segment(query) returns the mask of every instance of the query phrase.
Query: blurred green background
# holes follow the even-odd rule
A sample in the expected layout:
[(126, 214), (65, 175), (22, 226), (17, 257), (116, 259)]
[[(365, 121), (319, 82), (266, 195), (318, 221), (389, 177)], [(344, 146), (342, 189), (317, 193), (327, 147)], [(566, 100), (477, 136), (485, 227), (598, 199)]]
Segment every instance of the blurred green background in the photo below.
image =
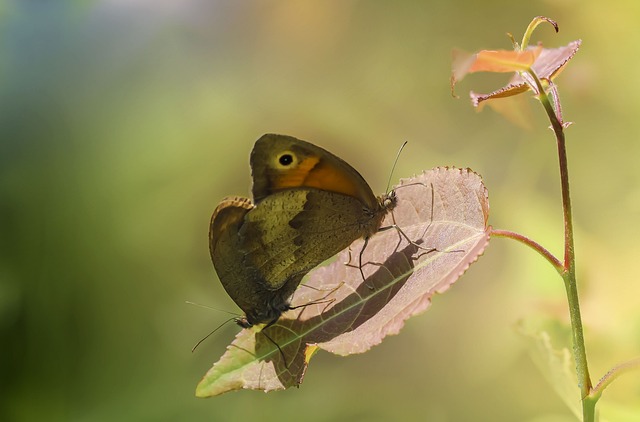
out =
[[(436, 298), (430, 311), (409, 321), (401, 333), (363, 355), (341, 358), (321, 352), (313, 360), (301, 388), (272, 393), (241, 391), (206, 400), (193, 397), (196, 384), (239, 329), (229, 323), (192, 354), (191, 345), (224, 320), (228, 314), (185, 304), (187, 300), (228, 311), (237, 309), (220, 286), (208, 256), (207, 231), (211, 212), (224, 195), (250, 193), (248, 156), (254, 141), (265, 132), (286, 133), (322, 145), (358, 168), (376, 192), (383, 192), (396, 151), (403, 140), (410, 141), (394, 173), (398, 179), (438, 165), (469, 167), (482, 174), (490, 192), (492, 226), (528, 234), (561, 256), (562, 228), (555, 143), (541, 109), (530, 98), (532, 131), (520, 129), (489, 109), (477, 114), (467, 100), (467, 90), (490, 91), (505, 78), (471, 76), (456, 88), (461, 100), (452, 99), (448, 85), (451, 49), (511, 48), (506, 31), (519, 38), (534, 15), (546, 15), (560, 22), (560, 34), (543, 25), (533, 36), (552, 48), (582, 38), (582, 48), (558, 80), (566, 119), (576, 123), (567, 130), (581, 296), (591, 370), (595, 381), (617, 362), (640, 354), (640, 270), (637, 265), (640, 209), (640, 121), (638, 33), (640, 6), (636, 1), (582, 2), (577, 0), (518, 2), (500, 0), (483, 2), (285, 1), (136, 0), (66, 1), (5, 0), (0, 2), (0, 415), (2, 421), (54, 421), (293, 420), (566, 421), (574, 419), (531, 360), (526, 343), (513, 328), (520, 319), (544, 315), (567, 322), (567, 308), (562, 281), (545, 261), (520, 244), (495, 238), (485, 254), (449, 292)], [(609, 388), (601, 401), (604, 418), (639, 406), (640, 377), (636, 371)]]

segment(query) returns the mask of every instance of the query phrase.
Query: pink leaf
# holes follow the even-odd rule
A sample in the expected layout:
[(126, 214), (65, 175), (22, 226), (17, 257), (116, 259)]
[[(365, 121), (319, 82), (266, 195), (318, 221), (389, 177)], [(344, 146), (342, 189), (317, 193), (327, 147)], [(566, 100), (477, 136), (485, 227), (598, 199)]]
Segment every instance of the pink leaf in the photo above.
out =
[(242, 330), (219, 361), (213, 366), (198, 385), (196, 394), (202, 398), (241, 388), (267, 391), (295, 386), (301, 383), (311, 357), (319, 348), (342, 356), (365, 352), (391, 334), (397, 334), (407, 318), (427, 310), (434, 294), (446, 291), (483, 252), (488, 243), (490, 228), (487, 223), (489, 209), (487, 192), (480, 177), (469, 169), (437, 168), (413, 178), (403, 180), (396, 190), (398, 204), (382, 225), (389, 227), (394, 221), (411, 243), (394, 228), (384, 229), (371, 238), (363, 256), (363, 271), (367, 280), (362, 279), (358, 264), (358, 258), (363, 244), (362, 240), (356, 241), (331, 264), (315, 269), (295, 292), (292, 305), (299, 308), (286, 312), (277, 323), (261, 332), (259, 327)]
[[(566, 46), (552, 49), (542, 49), (542, 51), (531, 67), (532, 71), (543, 81), (550, 82), (561, 73), (565, 66), (578, 50), (581, 44), (581, 40), (577, 40), (570, 43)], [(497, 90), (487, 94), (482, 94), (471, 92), (470, 94), (473, 105), (477, 107), (482, 102), (491, 99), (496, 99), (516, 95), (530, 90), (530, 85), (520, 73), (516, 73), (505, 86)], [(539, 47), (529, 47), (533, 49)]]

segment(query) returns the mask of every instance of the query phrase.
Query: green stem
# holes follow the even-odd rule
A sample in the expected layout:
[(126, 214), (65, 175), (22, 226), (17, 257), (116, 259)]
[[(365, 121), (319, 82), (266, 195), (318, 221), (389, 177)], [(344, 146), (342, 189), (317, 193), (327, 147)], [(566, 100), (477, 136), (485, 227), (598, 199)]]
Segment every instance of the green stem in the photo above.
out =
[(600, 396), (590, 396), (583, 398), (582, 402), (583, 412), (583, 422), (595, 422), (595, 407), (598, 400)]
[(538, 90), (539, 98), (547, 113), (556, 136), (561, 180), (561, 186), (565, 233), (564, 270), (562, 277), (564, 281), (568, 300), (573, 338), (573, 349), (579, 386), (581, 393), (583, 412), (583, 422), (590, 422), (594, 420), (595, 412), (595, 407), (598, 397), (590, 395), (592, 391), (592, 385), (589, 373), (580, 310), (575, 271), (575, 254), (574, 247), (572, 213), (569, 184), (568, 167), (565, 138), (563, 128), (542, 86), (540, 80), (534, 72), (530, 70), (529, 73), (535, 81)]
[(525, 50), (528, 46), (529, 41), (532, 34), (536, 27), (543, 22), (547, 22), (551, 24), (554, 28), (557, 34), (559, 29), (556, 22), (546, 17), (542, 16), (536, 16), (529, 25), (524, 34), (521, 45), (521, 50)]

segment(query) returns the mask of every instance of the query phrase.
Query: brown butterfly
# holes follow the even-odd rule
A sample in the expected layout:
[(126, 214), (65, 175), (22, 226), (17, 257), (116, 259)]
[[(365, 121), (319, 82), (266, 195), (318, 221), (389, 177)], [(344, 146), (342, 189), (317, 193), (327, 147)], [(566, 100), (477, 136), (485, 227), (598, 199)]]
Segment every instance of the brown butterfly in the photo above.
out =
[(286, 135), (266, 134), (256, 141), (250, 159), (253, 181), (253, 203), (248, 198), (236, 197), (225, 198), (217, 207), (211, 219), (209, 239), (211, 257), (218, 276), (228, 294), (245, 313), (244, 317), (235, 319), (244, 328), (263, 323), (268, 326), (276, 322), (282, 313), (290, 308), (289, 299), (305, 275), (316, 266), (347, 247), (360, 237), (366, 240), (380, 229), (383, 218), (396, 204), (394, 192), (376, 197), (363, 177), (346, 162), (316, 145)]

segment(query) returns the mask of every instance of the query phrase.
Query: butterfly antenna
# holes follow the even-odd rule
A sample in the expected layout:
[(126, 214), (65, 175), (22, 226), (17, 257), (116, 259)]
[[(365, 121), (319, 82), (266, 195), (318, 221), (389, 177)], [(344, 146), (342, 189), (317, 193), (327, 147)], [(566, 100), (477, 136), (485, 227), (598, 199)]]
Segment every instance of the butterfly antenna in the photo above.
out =
[(407, 145), (408, 141), (404, 141), (400, 148), (399, 149), (396, 156), (390, 173), (388, 183), (386, 188), (386, 192), (389, 192), (389, 190), (394, 170), (395, 170), (400, 155), (405, 146)]
[(197, 306), (206, 309), (221, 312), (231, 315), (233, 315), (236, 317), (240, 317), (241, 315), (237, 313), (220, 309), (197, 303), (189, 301), (185, 301), (186, 304), (191, 305)]
[(198, 346), (202, 343), (213, 334), (229, 322), (233, 321), (237, 318), (233, 317), (228, 319), (221, 324), (200, 340), (194, 345), (191, 351), (194, 352)]

